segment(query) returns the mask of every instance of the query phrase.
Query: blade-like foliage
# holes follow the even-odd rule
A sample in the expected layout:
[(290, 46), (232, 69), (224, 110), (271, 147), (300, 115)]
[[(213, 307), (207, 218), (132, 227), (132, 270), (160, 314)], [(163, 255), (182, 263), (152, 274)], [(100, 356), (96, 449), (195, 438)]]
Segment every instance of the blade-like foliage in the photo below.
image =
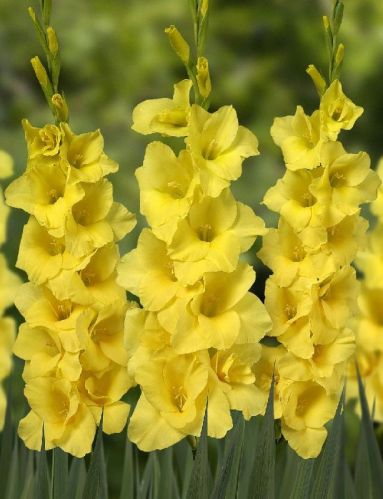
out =
[(73, 458), (71, 463), (69, 476), (68, 495), (69, 499), (80, 499), (83, 497), (83, 493), (87, 475), (85, 463), (84, 459)]
[(94, 449), (92, 453), (91, 460), (85, 484), (83, 495), (83, 499), (107, 499), (108, 495), (107, 491), (106, 468), (103, 445), (102, 430), (102, 423), (100, 423), (97, 433), (96, 442)]
[(134, 499), (134, 474), (133, 451), (132, 444), (126, 436), (123, 470), (121, 480), (121, 486), (120, 499)]
[(343, 438), (344, 434), (342, 430), (342, 423), (343, 417), (342, 412), (344, 404), (344, 392), (343, 392), (338, 404), (337, 410), (333, 422), (323, 449), (319, 457), (315, 462), (314, 475), (314, 479), (311, 491), (311, 497), (314, 499), (324, 499), (334, 497), (334, 493), (336, 488), (336, 481), (339, 470), (340, 450), (345, 443)]
[(275, 454), (276, 456), (275, 445), (274, 416), (274, 378), (273, 380), (270, 389), (265, 415), (263, 419), (257, 442), (255, 442), (255, 459), (253, 475), (254, 475), (254, 481), (251, 488), (250, 497), (256, 499), (260, 498), (269, 499), (274, 499), (275, 495)]
[(215, 481), (213, 491), (211, 495), (211, 499), (235, 498), (237, 493), (238, 483), (239, 468), (241, 460), (244, 434), (244, 421), (241, 414), (237, 414), (234, 420), (233, 428), (227, 437), (223, 461)]
[(203, 426), (196, 453), (194, 463), (187, 494), (187, 499), (208, 499), (209, 495), (209, 483), (208, 466), (209, 468), (208, 456), (207, 433), (208, 433), (207, 424), (207, 412), (206, 410)]
[[(373, 423), (370, 414), (363, 384), (358, 370), (357, 374), (358, 378), (359, 396), (362, 413), (360, 438), (362, 441), (358, 447), (358, 455), (361, 451), (365, 460), (364, 466), (369, 468), (371, 477), (370, 484), (369, 482), (370, 497), (378, 499), (382, 497), (383, 485), (383, 466), (382, 459), (373, 426)], [(361, 478), (359, 473), (356, 478)]]
[(66, 499), (68, 490), (68, 454), (63, 451), (59, 448), (55, 448), (53, 451), (52, 465), (52, 481), (53, 499)]
[(50, 479), (49, 475), (47, 459), (44, 442), (43, 438), (43, 446), (42, 450), (36, 453), (36, 468), (34, 484), (34, 497), (41, 499), (50, 499)]

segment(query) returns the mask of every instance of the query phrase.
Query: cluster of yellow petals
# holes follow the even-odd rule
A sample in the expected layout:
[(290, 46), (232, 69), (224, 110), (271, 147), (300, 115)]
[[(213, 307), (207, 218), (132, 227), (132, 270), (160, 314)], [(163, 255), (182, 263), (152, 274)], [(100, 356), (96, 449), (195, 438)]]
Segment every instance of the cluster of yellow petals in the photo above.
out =
[[(358, 399), (358, 391), (357, 376), (355, 365), (356, 359), (364, 385), (368, 402), (374, 419), (379, 422), (383, 422), (383, 244), (383, 189), (380, 185), (377, 198), (371, 205), (371, 211), (377, 217), (375, 227), (368, 233), (366, 245), (359, 253), (356, 262), (358, 267), (364, 274), (358, 299), (359, 311), (355, 320), (356, 334), (356, 349), (355, 356), (350, 362), (346, 394), (348, 399)], [(383, 182), (383, 160), (380, 160), (376, 171)]]
[(258, 255), (273, 273), (266, 283), (265, 304), (273, 323), (270, 334), (280, 343), (277, 347), (263, 346), (262, 358), (258, 368), (261, 374), (263, 391), (269, 390), (274, 365), (275, 373), (275, 417), (281, 419), (282, 433), (294, 450), (304, 458), (317, 457), (327, 436), (325, 424), (334, 416), (342, 388), (347, 364), (355, 349), (355, 335), (351, 320), (357, 309), (358, 283), (351, 263), (362, 244), (368, 224), (360, 215), (360, 205), (375, 199), (380, 180), (370, 168), (370, 159), (364, 151), (354, 154), (347, 153), (337, 138), (342, 129), (349, 130), (362, 113), (362, 108), (356, 106), (344, 95), (340, 82), (336, 79), (322, 96), (319, 109), (308, 117), (298, 105), (295, 115), (275, 119), (271, 132), (274, 142), (281, 148), (287, 169), (284, 175), (265, 195), (264, 202), (268, 208), (280, 214), (278, 229), (271, 229), (264, 239), (263, 247)]
[(258, 154), (256, 137), (247, 129), (239, 125), (236, 112), (231, 106), (225, 106), (212, 113), (195, 104), (189, 105), (190, 80), (185, 80), (175, 85), (173, 99), (154, 99), (138, 104), (133, 113), (133, 129), (142, 134), (158, 133), (173, 137), (185, 137), (185, 147), (177, 154), (163, 142), (155, 141), (148, 145), (142, 166), (135, 171), (140, 189), (140, 210), (151, 226), (141, 232), (136, 249), (123, 256), (118, 267), (118, 282), (139, 298), (142, 307), (130, 308), (127, 312), (125, 324), (125, 342), (129, 357), (128, 373), (141, 388), (141, 394), (129, 424), (128, 437), (145, 451), (168, 447), (189, 435), (199, 436), (208, 405), (208, 435), (218, 438), (223, 437), (232, 426), (231, 410), (240, 410), (247, 419), (262, 412), (265, 401), (264, 393), (255, 385), (255, 366), (261, 355), (260, 340), (271, 327), (269, 316), (260, 300), (249, 291), (255, 279), (255, 273), (251, 266), (239, 260), (240, 254), (248, 250), (258, 236), (266, 233), (264, 223), (249, 207), (235, 200), (229, 185), (241, 175), (243, 159)]
[[(13, 304), (14, 296), (20, 284), (19, 278), (12, 272), (8, 269), (7, 262), (3, 254), (0, 252), (0, 431), (2, 430), (4, 423), (7, 401), (3, 386), (1, 384), (4, 379), (9, 375), (12, 365), (12, 348), (15, 337), (15, 321), (10, 317), (4, 316), (5, 309)], [(2, 190), (0, 187), (0, 245), (3, 245), (6, 240), (7, 232), (7, 222), (9, 213), (9, 209), (5, 204)], [(0, 150), (0, 179), (9, 177), (13, 171), (13, 162), (11, 157), (4, 151)]]
[(128, 417), (129, 405), (120, 400), (132, 385), (127, 369), (127, 355), (123, 342), (123, 327), (125, 312), (131, 306), (126, 299), (126, 293), (116, 282), (116, 267), (119, 257), (117, 242), (135, 226), (135, 217), (122, 205), (113, 201), (113, 186), (104, 176), (117, 171), (118, 165), (104, 153), (104, 141), (100, 131), (76, 135), (66, 123), (35, 128), (26, 119), (23, 123), (28, 149), (27, 170), (10, 184), (6, 192), (8, 206), (24, 209), (30, 216), (23, 232), (16, 266), (25, 271), (30, 282), (21, 286), (14, 302), (26, 321), (21, 326), (14, 347), (15, 354), (26, 362), (23, 375), (26, 384), (24, 393), (32, 410), (20, 421), (19, 434), (29, 449), (41, 449), (43, 434), (46, 449), (59, 447), (79, 458), (90, 452), (96, 429), (103, 412), (103, 429), (107, 434), (121, 431)]

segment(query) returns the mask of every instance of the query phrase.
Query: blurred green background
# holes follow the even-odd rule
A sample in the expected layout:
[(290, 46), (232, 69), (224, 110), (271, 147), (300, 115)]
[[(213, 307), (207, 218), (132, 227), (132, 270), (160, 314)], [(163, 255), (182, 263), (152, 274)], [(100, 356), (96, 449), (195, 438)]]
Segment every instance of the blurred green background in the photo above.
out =
[[(191, 23), (187, 0), (54, 0), (52, 25), (57, 29), (62, 51), (62, 75), (61, 84), (70, 107), (72, 128), (78, 133), (100, 128), (104, 134), (107, 153), (120, 163), (120, 171), (110, 178), (115, 188), (115, 198), (138, 214), (138, 190), (133, 171), (142, 163), (145, 147), (152, 138), (141, 136), (130, 130), (132, 109), (139, 102), (148, 98), (171, 96), (173, 83), (185, 77), (183, 67), (170, 48), (163, 29), (173, 23), (191, 40)], [(243, 177), (233, 186), (236, 196), (253, 207), (270, 227), (276, 220), (260, 203), (265, 192), (284, 171), (280, 150), (272, 142), (269, 131), (274, 117), (294, 113), (296, 105), (301, 104), (309, 114), (318, 106), (318, 97), (305, 69), (310, 62), (327, 71), (327, 56), (322, 29), (321, 15), (331, 13), (332, 0), (211, 0), (212, 10), (207, 46), (213, 82), (212, 110), (224, 104), (234, 104), (241, 122), (257, 134), (260, 144), (261, 155), (246, 162)], [(347, 47), (342, 77), (345, 91), (365, 112), (352, 131), (343, 133), (342, 139), (350, 151), (368, 150), (374, 165), (383, 152), (382, 139), (383, 93), (383, 0), (344, 0), (345, 15), (340, 37)], [(25, 116), (36, 126), (43, 126), (51, 117), (28, 61), (36, 54), (42, 56), (27, 12), (28, 0), (0, 0), (0, 148), (12, 154), (15, 160), (15, 176), (25, 169), (26, 150), (20, 122)], [(4, 247), (10, 266), (14, 266), (22, 227), (26, 220), (25, 214), (13, 210), (10, 221), (8, 241)], [(143, 223), (142, 218), (138, 227), (121, 244), (122, 253), (134, 246)], [(259, 268), (258, 292), (261, 296), (266, 271), (256, 261), (254, 248), (249, 257)], [(22, 399), (22, 385), (15, 382), (15, 401)], [(121, 446), (122, 438), (112, 437), (110, 446)], [(17, 380), (20, 370), (19, 365), (14, 375)]]

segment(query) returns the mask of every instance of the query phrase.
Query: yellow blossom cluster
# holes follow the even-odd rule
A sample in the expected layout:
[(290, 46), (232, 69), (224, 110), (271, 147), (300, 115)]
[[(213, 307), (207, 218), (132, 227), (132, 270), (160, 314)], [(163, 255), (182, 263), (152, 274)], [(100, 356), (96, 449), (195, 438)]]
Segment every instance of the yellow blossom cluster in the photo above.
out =
[(136, 172), (140, 190), (140, 210), (151, 226), (141, 232), (136, 249), (125, 255), (118, 266), (118, 282), (138, 297), (142, 306), (127, 310), (125, 326), (125, 340), (129, 357), (128, 366), (129, 374), (141, 388), (141, 394), (129, 424), (129, 438), (145, 451), (165, 448), (188, 436), (200, 436), (205, 410), (208, 405), (208, 432), (211, 437), (222, 438), (232, 426), (231, 409), (241, 411), (246, 419), (261, 412), (263, 404), (263, 394), (255, 385), (254, 367), (261, 354), (260, 340), (271, 327), (271, 321), (261, 301), (249, 291), (255, 279), (255, 273), (251, 266), (239, 260), (240, 254), (248, 250), (258, 236), (267, 233), (264, 224), (251, 208), (237, 201), (230, 190), (230, 184), (241, 175), (243, 159), (258, 154), (257, 138), (247, 129), (239, 125), (236, 112), (231, 105), (210, 113), (200, 105), (189, 103), (190, 79), (175, 84), (173, 98), (154, 99), (142, 102), (133, 111), (133, 129), (142, 134), (160, 133), (172, 137), (184, 137), (186, 147), (177, 154), (165, 143), (156, 140), (147, 146), (143, 164)]
[[(372, 231), (368, 234), (366, 247), (359, 252), (356, 262), (358, 267), (364, 275), (358, 300), (359, 310), (355, 320), (356, 328), (356, 352), (349, 365), (349, 375), (346, 393), (348, 399), (358, 399), (358, 391), (357, 376), (355, 365), (356, 359), (365, 388), (367, 399), (375, 420), (383, 423), (383, 243), (383, 190), (382, 185), (378, 191), (377, 199), (371, 205), (371, 211), (377, 218), (376, 224)], [(383, 158), (376, 169), (379, 176), (383, 182)]]
[(19, 434), (29, 449), (41, 449), (43, 433), (46, 450), (57, 446), (79, 458), (90, 452), (96, 429), (103, 412), (103, 430), (107, 433), (120, 432), (127, 420), (130, 405), (120, 400), (132, 383), (127, 371), (127, 354), (123, 344), (123, 324), (125, 313), (129, 307), (124, 290), (116, 284), (116, 265), (119, 258), (117, 242), (135, 226), (135, 218), (125, 207), (113, 201), (113, 188), (106, 175), (117, 171), (118, 165), (104, 153), (104, 141), (100, 131), (76, 135), (67, 123), (49, 124), (37, 129), (24, 119), (23, 125), (28, 149), (27, 170), (9, 186), (6, 192), (6, 199), (9, 206), (22, 209), (31, 216), (24, 227), (16, 266), (25, 271), (30, 282), (20, 287), (14, 302), (26, 321), (21, 326), (14, 347), (15, 354), (26, 361), (23, 376), (26, 383), (25, 395), (32, 410), (20, 421)]
[[(10, 372), (12, 364), (11, 356), (12, 348), (15, 336), (15, 321), (10, 317), (4, 316), (5, 309), (13, 304), (14, 296), (20, 283), (19, 278), (12, 272), (8, 268), (4, 255), (0, 253), (0, 383), (8, 376)], [(4, 204), (3, 193), (0, 187), (0, 246), (6, 241), (7, 229), (7, 223), (9, 212), (8, 207)], [(0, 179), (9, 177), (13, 171), (13, 162), (11, 157), (4, 151), (0, 151)], [(6, 395), (2, 385), (0, 384), (0, 432), (3, 427), (4, 423), (6, 407)]]
[(366, 152), (348, 153), (337, 139), (340, 130), (350, 130), (363, 110), (352, 103), (344, 94), (339, 80), (334, 80), (321, 97), (319, 108), (309, 117), (299, 105), (294, 115), (275, 119), (271, 132), (274, 142), (281, 148), (286, 166), (286, 173), (265, 195), (264, 202), (268, 208), (280, 215), (278, 227), (266, 235), (259, 256), (273, 273), (266, 283), (265, 304), (273, 323), (271, 334), (280, 344), (275, 348), (264, 346), (262, 360), (258, 365), (264, 390), (268, 389), (274, 363), (276, 386), (275, 417), (281, 419), (282, 433), (294, 450), (304, 458), (317, 457), (327, 436), (325, 425), (334, 415), (343, 385), (343, 380), (347, 363), (355, 348), (355, 335), (349, 323), (357, 308), (358, 283), (351, 263), (364, 239), (367, 223), (360, 215), (360, 205), (375, 199), (380, 180), (370, 168), (370, 160)]

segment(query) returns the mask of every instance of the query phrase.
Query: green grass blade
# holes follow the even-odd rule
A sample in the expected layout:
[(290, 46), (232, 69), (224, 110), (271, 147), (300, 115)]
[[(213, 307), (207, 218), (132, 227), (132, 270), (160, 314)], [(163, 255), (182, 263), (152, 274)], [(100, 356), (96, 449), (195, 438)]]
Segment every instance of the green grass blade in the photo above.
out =
[(274, 379), (271, 384), (266, 410), (261, 426), (258, 440), (255, 444), (255, 459), (253, 475), (254, 479), (250, 496), (256, 499), (260, 498), (265, 499), (274, 499), (275, 495), (275, 456), (276, 452), (274, 422)]
[(311, 496), (311, 488), (314, 465), (314, 459), (303, 459), (297, 456), (297, 465), (295, 473), (293, 477), (294, 479), (290, 494), (288, 497), (291, 499), (305, 499)]
[(55, 448), (53, 451), (52, 480), (53, 499), (67, 499), (68, 489), (68, 454), (63, 451), (59, 448)]
[(356, 455), (355, 468), (355, 486), (357, 497), (362, 497), (368, 499), (374, 498), (372, 483), (372, 471), (364, 426), (361, 425)]
[[(22, 443), (19, 449), (19, 459), (22, 464), (19, 468), (19, 472), (20, 494), (18, 497), (21, 499), (31, 499), (34, 485), (34, 455), (33, 451), (28, 450)], [(25, 458), (20, 460), (20, 453)]]
[(172, 447), (159, 452), (160, 476), (159, 499), (167, 499), (172, 498), (178, 495), (178, 491), (175, 479), (175, 475), (173, 471), (173, 451)]
[(12, 398), (10, 389), (7, 389), (7, 405), (5, 419), (1, 437), (0, 465), (0, 469), (1, 485), (3, 491), (6, 490), (9, 474), (9, 470), (11, 462), (10, 457), (12, 454), (13, 449), (13, 445), (15, 438), (15, 431), (13, 427), (11, 413), (11, 398)]
[(207, 432), (208, 434), (207, 425), (207, 411), (206, 411), (200, 439), (199, 440), (196, 453), (187, 493), (187, 499), (208, 499), (209, 495), (209, 470)]
[(155, 461), (156, 457), (155, 456), (155, 452), (150, 452), (144, 471), (142, 481), (141, 480), (138, 496), (139, 497), (147, 498), (152, 497), (152, 492), (155, 487), (154, 486)]
[(84, 459), (73, 458), (71, 463), (69, 476), (68, 493), (68, 497), (71, 499), (80, 499), (83, 497), (83, 493), (85, 485), (87, 475), (85, 463)]
[(345, 465), (345, 496), (344, 494), (345, 499), (355, 499), (357, 498), (355, 485), (353, 480), (352, 477), (350, 469), (347, 463)]
[(18, 499), (20, 495), (18, 490), (19, 484), (18, 476), (19, 474), (19, 462), (18, 443), (15, 438), (15, 441), (10, 459), (9, 473), (7, 479), (6, 493), (5, 494), (6, 499)]
[(122, 473), (121, 488), (120, 499), (134, 499), (134, 472), (133, 451), (132, 444), (126, 435), (125, 449), (123, 469)]
[(102, 421), (98, 428), (95, 446), (92, 453), (90, 464), (85, 483), (83, 495), (83, 499), (107, 499), (108, 495), (107, 488), (106, 469), (103, 444), (102, 429)]
[(345, 445), (344, 431), (342, 433), (342, 421), (343, 417), (342, 410), (344, 403), (344, 392), (339, 401), (336, 413), (333, 422), (323, 449), (320, 455), (315, 462), (313, 486), (311, 492), (311, 499), (324, 499), (332, 497), (333, 492), (336, 487), (336, 479), (339, 468), (340, 452), (341, 447)]
[(237, 414), (235, 418), (233, 428), (226, 438), (226, 443), (224, 457), (218, 474), (215, 481), (213, 491), (211, 495), (211, 499), (235, 498), (237, 494), (239, 470), (242, 455), (245, 423), (241, 414)]
[(366, 442), (366, 448), (368, 453), (371, 476), (372, 497), (381, 498), (383, 489), (383, 466), (382, 459), (373, 426), (373, 422), (371, 419), (365, 392), (360, 375), (358, 370), (358, 381), (360, 402), (362, 413), (361, 424), (362, 430), (362, 435)]
[(238, 497), (249, 497), (250, 491), (250, 484), (252, 480), (252, 473), (254, 465), (255, 443), (257, 440), (262, 417), (258, 416), (252, 418), (248, 421), (245, 424), (243, 454), (241, 462), (238, 486)]
[(40, 499), (50, 499), (50, 480), (48, 468), (46, 452), (44, 446), (44, 440), (43, 442), (43, 447), (41, 451), (36, 452), (36, 474), (34, 484), (34, 497)]

